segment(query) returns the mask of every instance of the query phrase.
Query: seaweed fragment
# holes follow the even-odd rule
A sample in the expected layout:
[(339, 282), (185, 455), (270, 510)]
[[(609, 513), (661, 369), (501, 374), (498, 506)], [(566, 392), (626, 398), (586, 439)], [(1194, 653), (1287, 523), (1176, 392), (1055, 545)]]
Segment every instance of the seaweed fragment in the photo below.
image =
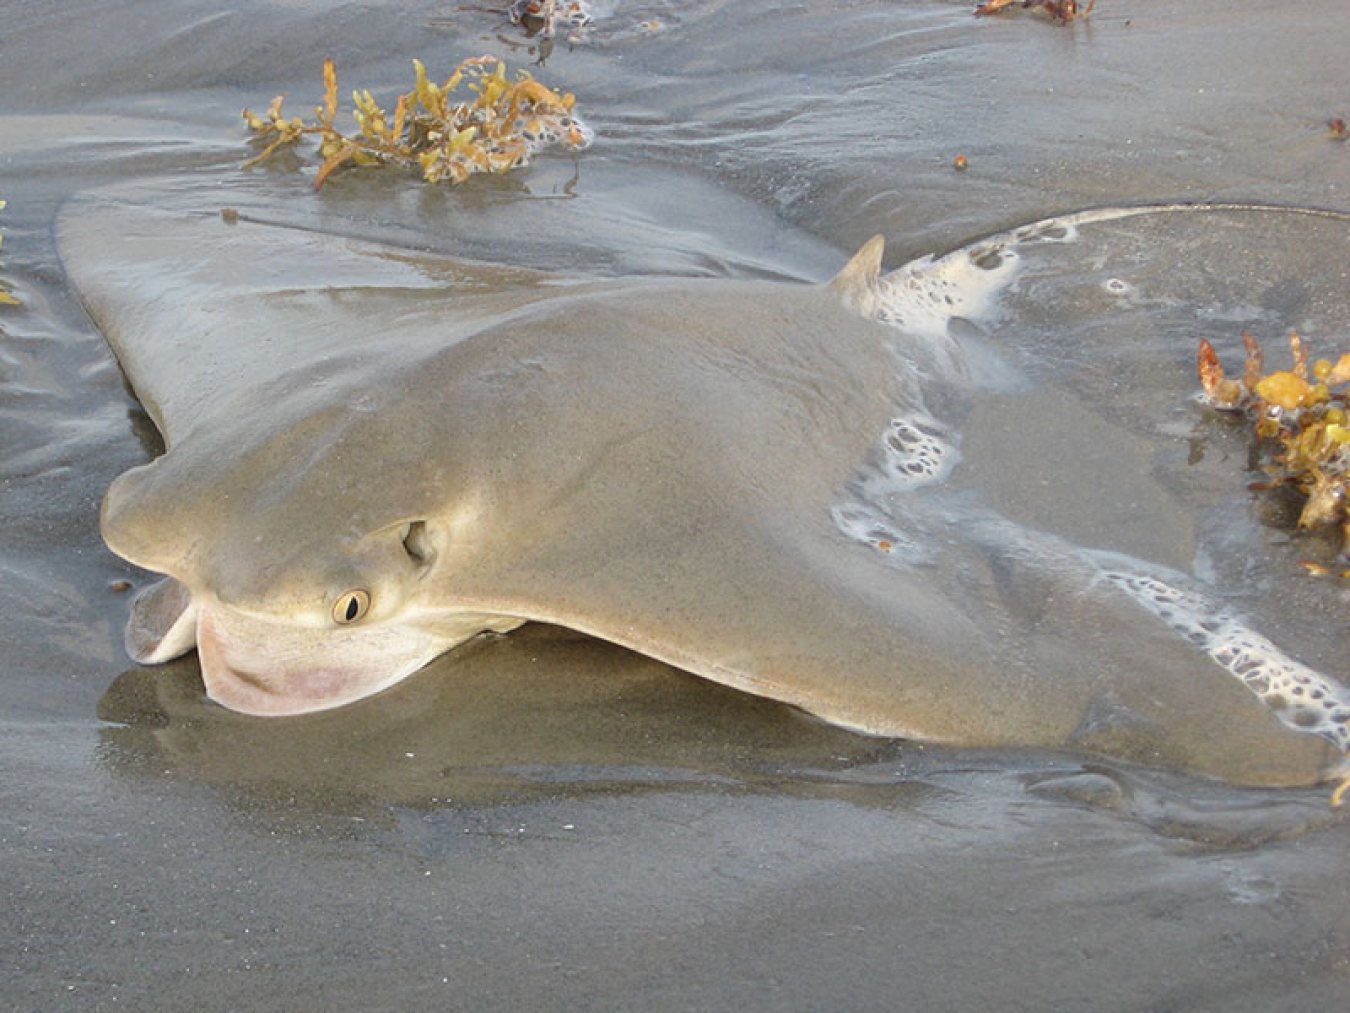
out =
[[(3, 284), (0, 284), (0, 305), (19, 305), (20, 301), (7, 290)], [(5, 200), (0, 200), (0, 210), (4, 209), (7, 203)], [(0, 232), (0, 247), (3, 247), (3, 234)]]
[[(1243, 414), (1252, 424), (1252, 432), (1263, 455), (1263, 468), (1270, 480), (1253, 485), (1256, 492), (1291, 487), (1304, 498), (1297, 525), (1301, 529), (1339, 527), (1343, 552), (1350, 541), (1350, 352), (1333, 362), (1324, 358), (1311, 363), (1308, 345), (1296, 332), (1289, 337), (1292, 368), (1265, 374), (1263, 350), (1255, 338), (1245, 334), (1246, 358), (1241, 379), (1227, 377), (1210, 341), (1200, 341), (1198, 367), (1203, 400), (1214, 408)], [(1305, 570), (1316, 575), (1329, 575), (1332, 569), (1316, 563), (1304, 563)], [(1340, 576), (1350, 578), (1350, 569), (1344, 569)]]
[(1066, 25), (1076, 20), (1088, 18), (1097, 0), (1088, 0), (1085, 6), (1080, 6), (1077, 0), (987, 0), (974, 11), (975, 16), (986, 16), (995, 14), (1016, 4), (1023, 9), (1040, 9), (1053, 21), (1062, 25)]
[[(522, 69), (508, 79), (505, 64), (493, 55), (464, 59), (442, 84), (431, 81), (422, 62), (414, 59), (415, 81), (412, 91), (398, 96), (391, 114), (365, 89), (351, 93), (357, 130), (346, 134), (335, 125), (339, 111), (337, 69), (331, 58), (324, 63), (324, 104), (316, 108), (313, 122), (283, 114), (284, 96), (276, 96), (262, 116), (245, 109), (242, 117), (258, 139), (268, 142), (258, 155), (244, 163), (245, 168), (261, 164), (281, 150), (291, 148), (308, 135), (317, 135), (322, 162), (314, 181), (315, 190), (321, 188), (334, 171), (346, 165), (366, 166), (388, 164), (418, 169), (425, 181), (457, 184), (478, 173), (502, 173), (527, 164), (533, 154), (553, 144), (577, 151), (589, 146), (594, 134), (574, 113), (575, 97), (546, 87)], [(462, 85), (470, 95), (461, 98), (456, 94)]]
[(569, 41), (580, 41), (580, 33), (592, 25), (594, 20), (589, 4), (581, 0), (513, 0), (507, 12), (512, 23), (522, 28), (528, 37), (553, 38), (559, 25), (567, 29)]

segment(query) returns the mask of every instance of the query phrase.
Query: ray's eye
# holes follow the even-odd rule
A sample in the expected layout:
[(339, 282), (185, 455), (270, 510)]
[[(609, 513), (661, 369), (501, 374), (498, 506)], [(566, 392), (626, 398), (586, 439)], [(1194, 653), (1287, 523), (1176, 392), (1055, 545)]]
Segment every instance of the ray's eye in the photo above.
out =
[(341, 594), (335, 602), (332, 608), (332, 618), (338, 625), (347, 625), (357, 622), (367, 614), (370, 604), (370, 597), (367, 591), (360, 589), (354, 589)]

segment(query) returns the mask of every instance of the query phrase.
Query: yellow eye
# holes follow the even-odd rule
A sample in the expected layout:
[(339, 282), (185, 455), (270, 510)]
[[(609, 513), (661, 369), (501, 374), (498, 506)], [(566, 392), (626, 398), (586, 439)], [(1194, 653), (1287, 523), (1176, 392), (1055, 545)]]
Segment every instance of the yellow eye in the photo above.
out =
[(370, 596), (364, 589), (352, 589), (339, 596), (332, 607), (332, 618), (338, 625), (347, 625), (357, 622), (367, 614), (370, 604)]

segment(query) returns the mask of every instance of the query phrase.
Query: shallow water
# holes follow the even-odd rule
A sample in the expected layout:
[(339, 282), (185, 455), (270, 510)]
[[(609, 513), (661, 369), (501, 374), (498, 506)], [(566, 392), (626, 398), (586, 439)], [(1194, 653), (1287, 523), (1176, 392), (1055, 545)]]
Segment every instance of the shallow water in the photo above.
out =
[[(520, 175), (441, 192), (384, 173), (335, 179), (320, 197), (285, 167), (242, 174), (239, 110), (285, 90), (297, 112), (316, 102), (322, 57), (335, 56), (346, 86), (406, 87), (414, 55), (434, 68), (518, 36), (495, 15), (438, 4), (188, 3), (136, 0), (98, 6), (35, 2), (6, 11), (0, 58), (1, 277), (25, 305), (1, 311), (0, 635), (8, 664), (0, 690), (0, 935), (9, 945), (1, 995), (10, 1008), (581, 1007), (1260, 1009), (1343, 1005), (1350, 990), (1345, 821), (1318, 792), (1254, 792), (1070, 756), (960, 752), (858, 737), (608, 647), (547, 629), (512, 636), (441, 661), (397, 690), (346, 711), (283, 723), (242, 719), (205, 702), (191, 661), (161, 671), (131, 669), (119, 645), (127, 601), (112, 582), (144, 580), (101, 547), (96, 506), (111, 477), (155, 452), (154, 436), (61, 272), (51, 222), (67, 195), (114, 180), (157, 179), (166, 192), (222, 179), (243, 211), (252, 200), (309, 227), (552, 271), (825, 277), (873, 231), (888, 235), (888, 266), (1029, 220), (1088, 206), (1147, 200), (1243, 200), (1350, 210), (1350, 150), (1326, 138), (1325, 118), (1347, 113), (1339, 46), (1350, 26), (1343, 4), (1101, 2), (1090, 23), (1062, 30), (1026, 13), (975, 21), (968, 3), (616, 4), (580, 48), (557, 47), (539, 76), (576, 93), (600, 139), (581, 158), (545, 157)], [(1344, 230), (1283, 220), (1208, 270), (1214, 308), (1181, 307), (1163, 331), (1118, 341), (1108, 312), (1075, 315), (1029, 280), (1017, 298), (1048, 308), (1040, 342), (1019, 342), (1015, 367), (1074, 388), (1152, 468), (1170, 503), (1164, 524), (1131, 526), (1100, 465), (1082, 488), (1101, 508), (1063, 512), (1083, 542), (1195, 570), (1300, 659), (1344, 678), (1346, 592), (1295, 575), (1316, 546), (1267, 525), (1242, 489), (1245, 440), (1186, 402), (1194, 337), (1207, 325), (1229, 359), (1245, 326), (1273, 344), (1292, 325), (1329, 344), (1346, 333)], [(1045, 446), (1012, 439), (973, 415), (966, 457), (1023, 455), (1029, 466), (1082, 453), (1095, 427)], [(1007, 467), (984, 486), (1005, 514), (1032, 524), (1057, 505)], [(1054, 435), (1085, 417), (1060, 403), (1023, 409)], [(1016, 389), (1001, 390), (999, 419), (1020, 408)], [(1166, 280), (1186, 251), (1151, 266)]]

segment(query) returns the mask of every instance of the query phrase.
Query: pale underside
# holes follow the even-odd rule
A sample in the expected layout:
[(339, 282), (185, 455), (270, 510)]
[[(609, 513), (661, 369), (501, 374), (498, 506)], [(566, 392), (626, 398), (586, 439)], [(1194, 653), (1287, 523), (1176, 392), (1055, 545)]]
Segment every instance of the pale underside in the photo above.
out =
[[(198, 648), (208, 694), (236, 710), (275, 715), (338, 706), (386, 688), (471, 636), (533, 620), (565, 625), (862, 731), (962, 744), (1070, 747), (1255, 783), (1306, 783), (1338, 760), (1332, 704), (1317, 713), (1322, 738), (1292, 730), (1226, 667), (1209, 600), (1186, 583), (1179, 606), (1165, 599), (1197, 556), (1193, 531), (1152, 469), (1149, 438), (1069, 393), (1046, 399), (996, 338), (1009, 320), (1034, 330), (1038, 284), (1054, 299), (1079, 261), (1121, 250), (1119, 270), (1147, 273), (1149, 244), (1207, 240), (1203, 215), (1114, 235), (1106, 223), (1059, 224), (876, 278), (880, 244), (865, 249), (834, 288), (759, 281), (577, 280), (469, 263), (255, 221), (224, 222), (209, 203), (196, 213), (106, 194), (77, 202), (63, 214), (61, 242), (67, 268), (168, 448), (163, 458), (118, 480), (105, 502), (104, 535), (117, 553), (170, 579), (141, 596), (127, 633), (134, 657), (152, 663)], [(1086, 285), (1083, 311), (1149, 325), (1151, 304), (1170, 310), (1195, 280), (1165, 278), (1166, 292), (1133, 302)], [(1027, 426), (1044, 430), (1045, 474), (1030, 475), (1019, 442)], [(334, 621), (353, 589), (369, 596), (369, 611), (348, 624)], [(1107, 491), (1091, 517), (1074, 508), (1075, 487)], [(997, 290), (1004, 289), (1004, 319), (991, 335), (968, 321), (994, 322)]]

